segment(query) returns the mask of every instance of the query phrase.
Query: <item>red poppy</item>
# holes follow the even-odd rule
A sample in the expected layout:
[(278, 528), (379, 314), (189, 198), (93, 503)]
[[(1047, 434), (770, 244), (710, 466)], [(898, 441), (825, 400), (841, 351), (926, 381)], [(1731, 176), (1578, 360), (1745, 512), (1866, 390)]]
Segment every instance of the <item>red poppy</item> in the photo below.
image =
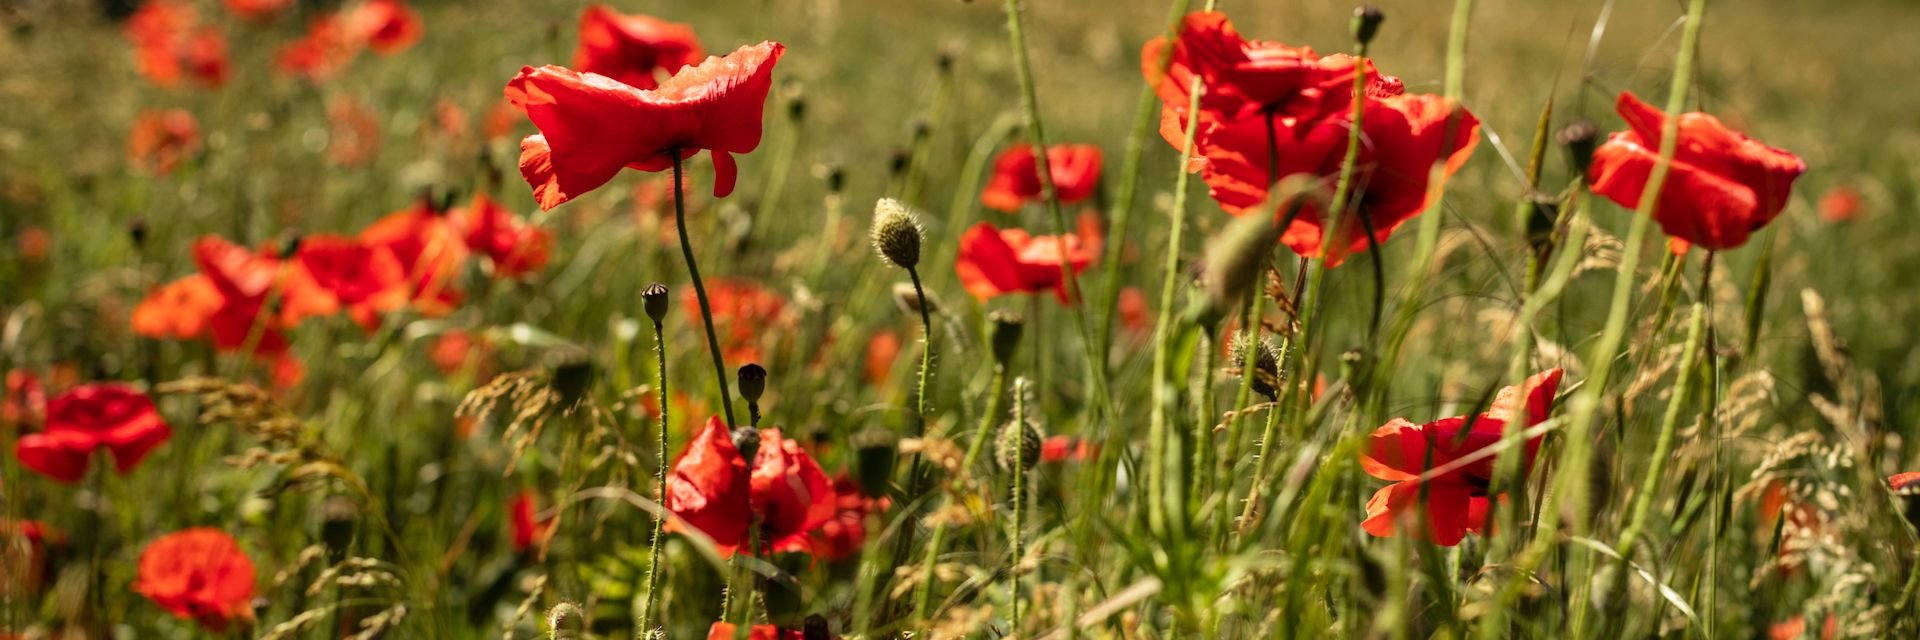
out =
[(555, 519), (537, 520), (537, 506), (534, 493), (528, 491), (522, 491), (510, 502), (509, 507), (511, 541), (516, 553), (525, 553), (537, 544), (542, 544), (551, 537), (558, 523)]
[[(752, 625), (748, 631), (748, 640), (802, 640), (806, 638), (804, 631), (795, 629), (783, 629), (774, 625)], [(737, 626), (727, 622), (714, 622), (710, 629), (706, 640), (732, 640), (736, 637)]]
[(217, 29), (200, 26), (197, 14), (191, 6), (174, 0), (155, 0), (144, 5), (127, 20), (124, 33), (134, 46), (137, 70), (155, 84), (164, 87), (176, 86), (183, 79), (189, 79), (203, 86), (218, 87), (225, 83), (229, 74), (226, 41)]
[(255, 567), (232, 536), (218, 529), (201, 527), (183, 530), (160, 537), (147, 545), (140, 557), (134, 590), (180, 618), (193, 620), (214, 633), (224, 632), (236, 622), (245, 627), (254, 621), (252, 606), (255, 584)]
[(44, 388), (38, 376), (31, 371), (20, 369), (6, 371), (4, 379), (4, 395), (0, 397), (0, 426), (9, 428), (39, 423), (45, 415), (47, 400)]
[(366, 0), (344, 15), (350, 34), (377, 53), (383, 55), (394, 54), (409, 48), (419, 40), (423, 31), (422, 21), (412, 8), (400, 0)]
[(1892, 475), (1887, 479), (1891, 488), (1897, 491), (1901, 490), (1920, 489), (1920, 472), (1903, 472)]
[(901, 338), (898, 333), (890, 330), (884, 330), (874, 334), (868, 341), (864, 371), (867, 382), (874, 385), (883, 385), (890, 380), (893, 367), (902, 349)]
[(151, 338), (189, 340), (208, 336), (211, 318), (224, 305), (225, 299), (206, 275), (194, 274), (161, 286), (136, 306), (132, 315), (132, 325), (137, 334)]
[(968, 293), (981, 300), (1018, 292), (1036, 293), (1052, 289), (1063, 303), (1069, 301), (1060, 265), (1067, 260), (1077, 274), (1100, 257), (1103, 243), (1101, 225), (1097, 214), (1086, 212), (1079, 217), (1079, 233), (1066, 235), (1064, 241), (1055, 236), (1031, 236), (1022, 229), (999, 229), (987, 222), (978, 223), (963, 235), (954, 268)]
[[(1386, 537), (1393, 535), (1400, 520), (1414, 510), (1423, 508), (1432, 542), (1444, 546), (1456, 545), (1468, 531), (1485, 532), (1490, 504), (1487, 492), (1496, 463), (1491, 455), (1421, 482), (1421, 476), (1430, 470), (1444, 466), (1499, 442), (1508, 420), (1520, 419), (1528, 428), (1546, 419), (1562, 376), (1562, 369), (1554, 369), (1529, 377), (1521, 389), (1509, 387), (1502, 390), (1488, 411), (1472, 419), (1453, 416), (1419, 426), (1398, 417), (1373, 432), (1368, 452), (1361, 456), (1362, 468), (1373, 477), (1395, 483), (1378, 490), (1369, 502), (1363, 528), (1372, 535)], [(1541, 440), (1534, 436), (1524, 446), (1523, 466), (1530, 468)], [(1426, 494), (1424, 508), (1418, 504), (1423, 490)]]
[(379, 151), (381, 140), (380, 122), (374, 112), (359, 101), (349, 96), (342, 94), (328, 99), (326, 110), (329, 123), (327, 150), (328, 159), (337, 165), (347, 167), (362, 166), (372, 161)]
[(297, 252), (298, 263), (318, 287), (329, 292), (356, 322), (369, 329), (377, 327), (380, 314), (404, 307), (409, 299), (408, 275), (399, 261), (387, 247), (370, 245), (358, 239), (331, 235), (315, 235), (304, 238)]
[(122, 474), (129, 472), (146, 456), (170, 437), (171, 429), (158, 414), (151, 399), (129, 386), (110, 383), (97, 383), (79, 386), (48, 402), (44, 428), (39, 432), (22, 436), (16, 444), (14, 453), (24, 466), (59, 482), (75, 483), (84, 477), (94, 450), (105, 449), (113, 456), (116, 470)]
[(1820, 217), (1824, 222), (1839, 223), (1849, 222), (1859, 217), (1864, 210), (1865, 201), (1860, 191), (1852, 186), (1842, 185), (1830, 189), (1824, 193), (1818, 202), (1817, 209)]
[[(1039, 202), (1043, 196), (1039, 180), (1036, 155), (1031, 145), (1019, 144), (1004, 151), (995, 161), (993, 173), (981, 195), (982, 204), (992, 209), (1009, 212), (1018, 211), (1026, 202)], [(1103, 160), (1099, 147), (1093, 145), (1066, 144), (1049, 147), (1047, 157), (1058, 200), (1064, 204), (1078, 203), (1094, 195), (1100, 181)]]
[(1098, 445), (1086, 439), (1063, 435), (1054, 435), (1043, 440), (1041, 451), (1041, 463), (1079, 462), (1091, 459), (1098, 451)]
[[(737, 362), (760, 362), (766, 354), (763, 347), (785, 335), (780, 329), (791, 323), (785, 314), (786, 300), (777, 293), (747, 280), (734, 278), (710, 278), (705, 283), (709, 296), (709, 305), (725, 358)], [(698, 296), (691, 286), (682, 289), (682, 307), (696, 327), (703, 321)]]
[(276, 58), (276, 67), (285, 74), (317, 82), (331, 77), (348, 64), (358, 55), (361, 43), (338, 14), (321, 14), (310, 22), (305, 36), (280, 48)]
[(285, 352), (287, 343), (283, 332), (307, 318), (331, 314), (338, 309), (338, 299), (316, 282), (300, 261), (282, 261), (270, 246), (257, 253), (213, 235), (195, 241), (193, 251), (196, 264), (222, 297), (222, 304), (209, 319), (210, 334), (216, 347), (225, 351), (251, 347), (256, 354), (275, 355)]
[[(1726, 127), (1717, 117), (1692, 111), (1677, 118), (1679, 138), (1672, 164), (1652, 214), (1667, 235), (1683, 244), (1675, 244), (1676, 252), (1688, 245), (1700, 245), (1712, 251), (1743, 246), (1750, 234), (1772, 221), (1786, 205), (1793, 181), (1808, 169), (1804, 161), (1790, 152), (1771, 147)], [(1616, 108), (1630, 129), (1615, 133), (1596, 150), (1587, 177), (1593, 191), (1626, 208), (1637, 208), (1659, 154), (1661, 131), (1668, 116), (1625, 91), (1618, 98)]]
[(494, 104), (487, 112), (483, 121), (483, 134), (489, 142), (506, 138), (512, 135), (522, 120), (522, 114), (509, 100), (501, 99)]
[(226, 9), (240, 19), (252, 22), (262, 22), (276, 17), (294, 4), (295, 0), (223, 0)]
[[(1797, 615), (1786, 620), (1771, 624), (1768, 629), (1768, 640), (1797, 640), (1805, 636), (1807, 629), (1807, 623), (1804, 615)], [(1837, 618), (1830, 613), (1825, 616), (1819, 636), (1819, 640), (1830, 640), (1837, 636)]]
[(1144, 335), (1153, 329), (1154, 320), (1145, 293), (1136, 287), (1126, 287), (1120, 291), (1117, 300), (1117, 311), (1119, 318), (1119, 325), (1128, 332), (1138, 335)]
[(466, 243), (448, 222), (444, 214), (423, 198), (410, 207), (390, 214), (363, 229), (357, 238), (370, 246), (385, 248), (396, 258), (412, 284), (414, 302), (423, 313), (438, 315), (451, 311), (459, 302), (461, 294), (453, 288), (453, 282), (467, 255)]
[(129, 139), (129, 158), (142, 169), (158, 175), (167, 175), (183, 163), (199, 154), (202, 148), (201, 134), (195, 117), (189, 112), (177, 108), (161, 111), (143, 111), (135, 120)]
[(836, 515), (821, 526), (816, 535), (814, 551), (818, 557), (829, 562), (837, 562), (854, 557), (861, 551), (868, 535), (867, 521), (869, 515), (886, 511), (890, 506), (890, 500), (885, 497), (874, 498), (866, 496), (861, 490), (857, 479), (843, 473), (832, 480), (832, 488), (835, 494)]
[(757, 523), (761, 527), (760, 544), (772, 551), (809, 551), (812, 547), (809, 535), (835, 517), (835, 495), (830, 481), (814, 460), (794, 441), (783, 438), (778, 429), (760, 430), (758, 449), (751, 467), (739, 452), (722, 420), (714, 416), (688, 444), (675, 462), (667, 489), (667, 507), (676, 516), (668, 525), (671, 530), (697, 529), (710, 537), (724, 556), (749, 543), (749, 529)]
[(553, 241), (552, 235), (544, 228), (526, 223), (497, 203), (484, 195), (479, 195), (468, 207), (456, 208), (449, 212), (448, 219), (453, 228), (464, 237), (467, 248), (490, 259), (495, 276), (509, 278), (542, 270), (548, 262)]
[(459, 372), (488, 352), (490, 348), (484, 337), (463, 329), (452, 329), (441, 334), (433, 342), (429, 350), (429, 358), (444, 375), (452, 375)]
[(582, 13), (579, 28), (580, 42), (571, 66), (579, 72), (598, 74), (638, 89), (652, 89), (658, 86), (662, 75), (670, 75), (703, 59), (705, 54), (690, 26), (661, 20), (649, 16), (622, 14), (604, 5), (592, 4)]
[(17, 242), (17, 253), (22, 263), (30, 265), (37, 265), (45, 261), (52, 245), (52, 234), (46, 228), (39, 226), (28, 226), (19, 230)]
[(765, 41), (683, 69), (653, 89), (638, 89), (598, 74), (584, 74), (558, 66), (526, 67), (507, 86), (504, 94), (532, 120), (542, 133), (522, 140), (521, 170), (542, 208), (547, 210), (605, 184), (624, 167), (654, 172), (670, 169), (676, 161), (706, 150), (712, 151), (716, 173), (715, 196), (725, 198), (733, 189), (738, 169), (731, 154), (755, 150), (762, 136), (762, 111), (771, 83), (771, 73), (785, 46)]

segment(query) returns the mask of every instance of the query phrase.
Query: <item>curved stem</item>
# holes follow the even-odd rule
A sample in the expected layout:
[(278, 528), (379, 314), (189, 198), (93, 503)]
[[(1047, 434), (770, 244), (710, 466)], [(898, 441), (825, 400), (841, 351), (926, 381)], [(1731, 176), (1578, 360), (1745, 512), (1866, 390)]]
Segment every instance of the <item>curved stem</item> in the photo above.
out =
[[(677, 149), (669, 152), (673, 159), (672, 167), (676, 228), (683, 255), (701, 312), (709, 348), (713, 361), (716, 380), (721, 394), (723, 412), (729, 428), (736, 426), (729, 386), (726, 379), (726, 368), (722, 352), (718, 342), (709, 300), (701, 278), (686, 226), (683, 189), (683, 162)], [(662, 404), (667, 402), (663, 397)]]

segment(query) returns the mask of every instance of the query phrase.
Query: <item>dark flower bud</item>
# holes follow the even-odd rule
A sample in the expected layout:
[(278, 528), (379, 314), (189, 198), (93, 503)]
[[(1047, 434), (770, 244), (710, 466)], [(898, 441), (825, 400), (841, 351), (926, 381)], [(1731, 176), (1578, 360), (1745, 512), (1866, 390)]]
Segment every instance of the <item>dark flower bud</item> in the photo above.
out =
[(148, 227), (144, 219), (140, 218), (134, 218), (127, 223), (127, 230), (130, 238), (135, 248), (138, 249), (144, 248), (148, 235)]
[(561, 408), (570, 409), (584, 399), (593, 382), (595, 371), (590, 357), (584, 350), (576, 348), (564, 348), (554, 352), (549, 356), (550, 376), (550, 386), (554, 392), (558, 394), (561, 401)]
[(280, 259), (285, 260), (291, 260), (296, 256), (303, 241), (303, 235), (296, 230), (290, 230), (285, 235), (284, 245), (280, 249)]
[(920, 258), (924, 232), (914, 215), (906, 205), (892, 198), (882, 198), (875, 203), (874, 220), (871, 230), (871, 241), (880, 255), (894, 265), (907, 269), (915, 268)]
[(737, 369), (737, 384), (741, 395), (748, 403), (757, 403), (765, 391), (768, 372), (764, 367), (755, 363), (749, 363)]
[(913, 124), (912, 135), (914, 140), (918, 141), (924, 140), (930, 136), (931, 132), (931, 125), (926, 119), (916, 119)]
[(807, 101), (805, 95), (796, 89), (791, 97), (787, 100), (787, 115), (790, 120), (795, 121), (801, 121), (805, 116), (807, 108)]
[(889, 174), (896, 177), (904, 174), (910, 163), (910, 154), (907, 150), (895, 148), (889, 155)]
[(321, 516), (320, 537), (328, 555), (329, 561), (333, 563), (341, 562), (348, 556), (355, 533), (359, 511), (355, 502), (346, 496), (334, 495), (328, 497), (320, 506)]
[(827, 167), (826, 174), (826, 184), (828, 192), (836, 194), (843, 191), (845, 183), (845, 172), (843, 168), (837, 165)]
[(1211, 326), (1239, 303), (1255, 285), (1278, 236), (1277, 222), (1258, 214), (1239, 216), (1219, 235), (1211, 242), (1204, 258), (1203, 288), (1206, 295), (1201, 315), (1202, 323)]
[(954, 52), (943, 50), (938, 55), (936, 59), (937, 70), (943, 74), (950, 73), (953, 68), (955, 60)]
[(830, 640), (831, 634), (827, 619), (819, 614), (811, 614), (803, 621), (802, 640)]
[(865, 495), (874, 496), (887, 495), (891, 476), (897, 455), (898, 436), (893, 431), (878, 427), (870, 427), (851, 435), (850, 442), (855, 451), (855, 464), (857, 478)]
[(1352, 24), (1352, 31), (1355, 41), (1363, 45), (1372, 42), (1384, 20), (1384, 14), (1379, 8), (1372, 5), (1361, 5), (1355, 9)]
[(1029, 470), (1038, 463), (1043, 441), (1038, 429), (1029, 421), (1018, 420), (1008, 423), (1003, 427), (996, 445), (996, 457), (1002, 469), (1017, 472), (1023, 472)]
[(1525, 221), (1527, 237), (1529, 244), (1536, 254), (1544, 256), (1552, 247), (1552, 239), (1558, 217), (1558, 204), (1552, 196), (1540, 193), (1533, 193), (1528, 196), (1529, 212)]
[(1254, 370), (1251, 379), (1252, 390), (1257, 393), (1272, 400), (1277, 399), (1280, 382), (1280, 372), (1281, 353), (1278, 347), (1269, 340), (1253, 340), (1251, 335), (1245, 332), (1237, 332), (1229, 344), (1230, 362), (1228, 371), (1231, 375), (1242, 376), (1247, 375), (1244, 370), (1249, 350), (1253, 350)]
[(669, 310), (670, 304), (669, 289), (663, 284), (655, 282), (646, 286), (641, 293), (646, 314), (656, 324), (662, 323)]
[(896, 302), (904, 311), (917, 314), (925, 304), (929, 313), (939, 313), (941, 308), (939, 301), (930, 294), (924, 299), (911, 283), (897, 283), (893, 290), (893, 295)]
[(1582, 176), (1586, 175), (1593, 155), (1599, 143), (1599, 129), (1592, 122), (1585, 120), (1576, 120), (1557, 132), (1556, 139), (1559, 143), (1567, 148), (1573, 168)]
[(758, 430), (747, 426), (742, 426), (731, 430), (730, 438), (744, 460), (753, 461), (757, 455), (760, 444), (760, 434)]
[(997, 310), (989, 314), (988, 319), (990, 323), (989, 336), (995, 362), (1004, 366), (1011, 362), (1016, 351), (1022, 335), (1024, 322), (1023, 318), (1015, 313), (1002, 310)]

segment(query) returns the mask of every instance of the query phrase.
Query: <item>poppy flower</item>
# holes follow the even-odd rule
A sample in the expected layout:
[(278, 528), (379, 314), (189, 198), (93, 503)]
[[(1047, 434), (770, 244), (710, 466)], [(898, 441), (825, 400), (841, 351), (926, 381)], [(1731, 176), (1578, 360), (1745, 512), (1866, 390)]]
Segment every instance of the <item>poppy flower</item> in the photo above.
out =
[(224, 0), (224, 5), (229, 12), (242, 20), (253, 22), (262, 22), (275, 18), (294, 4), (296, 0)]
[(16, 456), (24, 466), (57, 481), (71, 484), (83, 479), (94, 451), (105, 448), (112, 455), (116, 470), (122, 474), (129, 472), (146, 456), (171, 437), (171, 429), (158, 414), (151, 399), (129, 386), (110, 383), (95, 383), (77, 387), (48, 402), (43, 430), (20, 437), (15, 447)]
[(207, 87), (220, 87), (228, 80), (229, 66), (225, 39), (217, 29), (200, 25), (197, 14), (191, 6), (174, 0), (156, 0), (145, 4), (128, 19), (124, 32), (134, 47), (137, 70), (157, 86), (172, 87), (186, 79)]
[(391, 213), (363, 229), (357, 237), (362, 243), (386, 249), (396, 258), (411, 284), (414, 303), (424, 314), (439, 315), (451, 311), (459, 302), (461, 294), (453, 288), (453, 282), (467, 256), (466, 242), (447, 220), (446, 215), (423, 197), (408, 208)]
[(490, 349), (484, 338), (464, 329), (451, 329), (440, 334), (433, 342), (428, 351), (429, 358), (444, 375), (452, 375), (459, 372)]
[(47, 401), (45, 390), (38, 375), (30, 371), (22, 369), (15, 369), (6, 372), (4, 379), (4, 395), (0, 397), (0, 426), (9, 428), (39, 423), (45, 414)]
[(373, 160), (379, 151), (381, 140), (380, 123), (374, 112), (359, 101), (342, 93), (329, 99), (326, 108), (329, 125), (327, 147), (327, 157), (334, 164), (345, 167), (356, 167), (365, 165)]
[(1116, 301), (1120, 327), (1136, 335), (1144, 335), (1153, 330), (1154, 320), (1145, 293), (1137, 287), (1125, 287), (1120, 291)]
[(271, 246), (258, 253), (215, 236), (206, 236), (196, 241), (193, 247), (194, 260), (222, 298), (222, 305), (210, 316), (208, 327), (215, 347), (224, 350), (250, 348), (257, 354), (277, 355), (286, 351), (287, 343), (283, 332), (307, 318), (329, 315), (338, 309), (338, 299), (316, 282), (299, 260), (280, 260)]
[(537, 507), (534, 494), (529, 491), (521, 491), (508, 505), (511, 540), (515, 553), (525, 553), (537, 544), (543, 544), (553, 533), (558, 523), (555, 519), (537, 520)]
[(542, 133), (523, 139), (520, 167), (542, 209), (549, 209), (603, 185), (624, 167), (653, 172), (664, 171), (705, 149), (712, 152), (716, 174), (715, 197), (730, 195), (737, 177), (737, 166), (731, 154), (754, 151), (762, 136), (762, 114), (774, 67), (785, 48), (777, 42), (764, 42), (682, 69), (653, 89), (639, 89), (604, 76), (553, 66), (523, 68), (507, 85), (504, 95), (530, 118)]
[[(748, 640), (805, 640), (807, 636), (803, 630), (793, 629), (783, 629), (775, 625), (765, 624), (751, 626), (748, 631)], [(736, 636), (737, 626), (731, 623), (725, 622), (715, 622), (710, 628), (707, 640), (733, 640)]]
[[(47, 577), (51, 570), (49, 566), (48, 546), (64, 546), (64, 536), (41, 522), (32, 520), (0, 520), (0, 566), (9, 569), (5, 574), (0, 574), (0, 597), (14, 597), (35, 592), (47, 584)], [(7, 637), (0, 632), (0, 638)]]
[[(1431, 542), (1448, 547), (1457, 544), (1468, 531), (1485, 532), (1490, 505), (1488, 491), (1496, 461), (1491, 455), (1421, 482), (1422, 475), (1500, 442), (1507, 422), (1517, 420), (1529, 428), (1546, 419), (1563, 373), (1557, 368), (1530, 376), (1521, 388), (1507, 387), (1500, 392), (1488, 411), (1474, 418), (1452, 417), (1417, 425), (1398, 417), (1371, 433), (1368, 451), (1360, 456), (1363, 469), (1373, 477), (1395, 483), (1377, 491), (1367, 505), (1368, 516), (1361, 526), (1370, 534), (1381, 537), (1393, 536), (1399, 522), (1414, 510), (1423, 510)], [(1530, 468), (1541, 439), (1533, 437), (1524, 446), (1523, 468)], [(1419, 503), (1424, 490), (1425, 504)]]
[(45, 261), (52, 245), (52, 234), (46, 228), (39, 226), (28, 226), (19, 230), (16, 246), (17, 254), (24, 265), (39, 265)]
[(479, 195), (467, 206), (451, 210), (448, 215), (449, 224), (463, 236), (467, 248), (476, 253), (487, 256), (493, 267), (493, 272), (497, 277), (509, 278), (542, 270), (548, 262), (553, 241), (552, 235), (544, 228), (526, 223), (497, 203), (484, 195)]
[[(1676, 253), (1693, 244), (1714, 251), (1742, 246), (1751, 234), (1775, 219), (1786, 205), (1794, 181), (1808, 169), (1804, 161), (1790, 152), (1768, 146), (1726, 127), (1717, 117), (1695, 111), (1677, 116), (1678, 144), (1669, 172), (1653, 209), (1654, 218), (1669, 237), (1676, 240)], [(1617, 99), (1616, 108), (1630, 129), (1614, 133), (1595, 151), (1587, 176), (1592, 190), (1629, 209), (1637, 208), (1659, 154), (1661, 131), (1669, 116), (1625, 91)]]
[(522, 114), (509, 100), (501, 99), (489, 108), (483, 120), (482, 132), (486, 140), (490, 142), (507, 138), (513, 134), (516, 128), (522, 121)]
[(380, 314), (404, 307), (409, 300), (408, 274), (388, 247), (371, 245), (355, 238), (321, 234), (304, 238), (296, 253), (296, 260), (317, 286), (331, 294), (356, 322), (370, 330), (378, 326)]
[[(763, 347), (784, 335), (783, 329), (792, 322), (785, 314), (787, 301), (777, 293), (744, 278), (709, 278), (705, 283), (709, 297), (709, 305), (725, 358), (737, 362), (761, 362), (765, 353)], [(696, 326), (703, 321), (698, 296), (692, 287), (684, 287), (682, 297), (682, 308)]]
[(714, 416), (688, 444), (675, 462), (666, 490), (666, 507), (676, 516), (668, 523), (669, 530), (697, 529), (711, 538), (722, 555), (730, 556), (737, 548), (748, 544), (750, 527), (761, 526), (761, 544), (772, 551), (809, 551), (812, 547), (809, 535), (835, 517), (836, 496), (826, 475), (797, 442), (783, 438), (778, 429), (760, 430), (757, 451), (750, 467), (721, 420)]
[(276, 68), (283, 74), (316, 82), (332, 77), (357, 57), (362, 44), (350, 30), (349, 25), (337, 14), (328, 13), (319, 15), (310, 21), (307, 32), (303, 37), (280, 48), (275, 59)]
[(861, 489), (857, 479), (843, 472), (831, 480), (836, 511), (834, 517), (822, 525), (816, 533), (814, 552), (821, 559), (831, 562), (837, 562), (855, 557), (863, 548), (868, 534), (867, 521), (869, 515), (886, 511), (892, 502), (886, 497), (873, 498), (866, 495)]
[[(995, 160), (993, 173), (981, 195), (981, 202), (990, 209), (1013, 213), (1029, 202), (1040, 202), (1043, 196), (1038, 174), (1037, 159), (1031, 144), (1018, 144), (1006, 150)], [(1059, 201), (1064, 204), (1078, 203), (1094, 195), (1100, 181), (1103, 159), (1100, 149), (1095, 145), (1066, 144), (1049, 147), (1047, 157), (1054, 187)]]
[(1818, 201), (1817, 208), (1821, 220), (1831, 223), (1840, 223), (1849, 222), (1859, 217), (1864, 209), (1864, 199), (1860, 191), (1855, 187), (1843, 185), (1828, 189)]
[(134, 590), (180, 618), (193, 620), (210, 631), (220, 634), (236, 623), (244, 627), (255, 621), (251, 606), (255, 585), (255, 566), (232, 537), (219, 529), (200, 527), (175, 532), (153, 540), (141, 553)]
[(867, 382), (873, 385), (883, 385), (890, 380), (893, 367), (902, 349), (901, 337), (896, 331), (883, 330), (870, 337), (867, 347), (864, 371)]
[(170, 109), (162, 111), (143, 111), (135, 120), (129, 139), (129, 157), (141, 169), (159, 175), (167, 175), (183, 163), (198, 155), (202, 148), (201, 136), (197, 121), (191, 113), (180, 109)]
[(377, 53), (383, 55), (390, 55), (407, 49), (418, 41), (423, 31), (423, 24), (417, 13), (407, 4), (399, 0), (366, 0), (343, 15), (351, 35)]
[(1042, 442), (1040, 460), (1044, 463), (1078, 462), (1090, 459), (1098, 452), (1098, 445), (1086, 439), (1063, 435), (1055, 435), (1047, 438)]
[(658, 87), (662, 74), (672, 74), (703, 59), (705, 54), (690, 26), (661, 20), (649, 16), (622, 14), (604, 5), (592, 4), (582, 14), (579, 26), (579, 43), (571, 67), (582, 73), (598, 74), (638, 89), (652, 89)]
[(1100, 257), (1103, 243), (1102, 231), (1097, 213), (1087, 212), (1080, 216), (1078, 234), (1067, 234), (1064, 239), (1054, 236), (1031, 236), (1022, 229), (999, 229), (987, 222), (978, 223), (962, 236), (955, 269), (967, 292), (980, 300), (1018, 292), (1035, 293), (1052, 290), (1063, 303), (1068, 302), (1068, 295), (1061, 271), (1062, 261), (1068, 262), (1077, 274)]
[(209, 336), (211, 317), (221, 309), (225, 300), (210, 278), (202, 274), (194, 274), (161, 286), (138, 304), (132, 313), (132, 325), (136, 333), (149, 338), (187, 340), (197, 339)]

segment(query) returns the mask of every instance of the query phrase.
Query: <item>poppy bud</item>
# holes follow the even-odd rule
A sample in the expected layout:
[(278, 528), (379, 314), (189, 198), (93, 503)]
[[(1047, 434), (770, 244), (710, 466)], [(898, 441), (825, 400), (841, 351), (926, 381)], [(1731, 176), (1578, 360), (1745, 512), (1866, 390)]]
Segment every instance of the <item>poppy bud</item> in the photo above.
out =
[(347, 557), (354, 536), (358, 514), (358, 509), (352, 499), (339, 495), (335, 495), (327, 498), (321, 505), (321, 516), (320, 537), (327, 553), (330, 563), (339, 563)]
[(936, 64), (937, 70), (943, 74), (950, 73), (954, 65), (955, 59), (953, 52), (943, 50), (938, 55), (936, 59)]
[(1377, 34), (1379, 28), (1384, 19), (1384, 14), (1379, 8), (1371, 5), (1361, 5), (1355, 9), (1352, 25), (1352, 31), (1355, 41), (1363, 45), (1370, 43)]
[(909, 166), (910, 158), (910, 154), (907, 150), (896, 148), (889, 154), (889, 175), (897, 177), (903, 174)]
[(827, 168), (826, 173), (826, 177), (827, 189), (829, 193), (838, 194), (844, 189), (845, 179), (845, 172), (843, 168), (836, 165)]
[(148, 228), (144, 219), (140, 218), (134, 218), (128, 222), (127, 229), (130, 239), (136, 249), (144, 248), (146, 240), (148, 236)]
[(795, 575), (805, 572), (814, 560), (809, 554), (789, 553), (776, 555), (771, 560), (779, 570), (773, 575), (763, 578), (761, 584), (761, 593), (768, 620), (783, 629), (789, 629), (806, 614), (807, 604)]
[(553, 391), (559, 395), (562, 408), (569, 409), (578, 404), (585, 396), (592, 384), (595, 373), (590, 357), (585, 351), (577, 348), (565, 348), (554, 352), (549, 358), (550, 368), (550, 385)]
[(929, 296), (923, 299), (918, 291), (909, 283), (898, 283), (894, 288), (893, 293), (896, 303), (905, 311), (918, 314), (923, 304), (927, 305), (928, 313), (940, 313), (941, 306), (936, 298)]
[(914, 140), (919, 141), (927, 139), (930, 135), (931, 131), (931, 124), (923, 118), (914, 120), (912, 131), (912, 136)]
[(894, 432), (878, 427), (870, 427), (852, 435), (850, 440), (856, 455), (855, 463), (858, 481), (864, 494), (871, 496), (886, 495), (897, 452), (898, 437)]
[(811, 614), (803, 621), (802, 640), (830, 640), (831, 634), (828, 622), (825, 617), (819, 614)]
[(1024, 322), (1022, 317), (1017, 314), (1002, 310), (997, 310), (989, 314), (990, 329), (989, 334), (993, 355), (996, 362), (1004, 367), (1011, 362), (1021, 338)]
[(1599, 130), (1592, 122), (1585, 120), (1576, 120), (1556, 133), (1556, 140), (1567, 148), (1573, 168), (1582, 176), (1586, 175), (1593, 155), (1599, 143)]
[(1550, 195), (1534, 193), (1528, 196), (1529, 205), (1527, 218), (1525, 222), (1528, 242), (1537, 255), (1545, 255), (1552, 247), (1552, 237), (1558, 217), (1558, 204)]
[(909, 208), (899, 201), (891, 198), (882, 198), (875, 203), (874, 220), (871, 230), (871, 241), (880, 255), (894, 265), (907, 269), (915, 268), (920, 258), (924, 232)]
[(1254, 371), (1251, 377), (1252, 390), (1257, 393), (1270, 399), (1276, 399), (1280, 380), (1280, 367), (1281, 353), (1278, 347), (1268, 340), (1253, 340), (1251, 335), (1245, 332), (1237, 332), (1229, 344), (1230, 364), (1229, 372), (1234, 375), (1246, 376), (1244, 369), (1249, 349), (1253, 349)]
[(764, 367), (755, 363), (749, 363), (737, 369), (737, 383), (741, 396), (749, 403), (757, 403), (765, 391), (768, 372)]
[(1202, 323), (1210, 326), (1216, 323), (1252, 289), (1278, 236), (1277, 225), (1265, 216), (1248, 215), (1236, 218), (1210, 245), (1205, 257), (1205, 271), (1203, 275), (1203, 286), (1206, 296), (1201, 313)]
[(760, 443), (760, 432), (752, 427), (741, 426), (736, 428), (730, 432), (730, 438), (743, 459), (750, 461), (755, 460)]
[(646, 286), (641, 293), (646, 314), (656, 325), (662, 323), (670, 308), (669, 289), (663, 284), (655, 282)]
[(803, 119), (805, 115), (807, 107), (807, 102), (804, 95), (797, 93), (787, 101), (787, 112), (788, 118), (792, 121), (799, 121)]
[(1038, 462), (1043, 442), (1039, 431), (1030, 421), (1017, 420), (1004, 425), (997, 444), (996, 454), (1002, 468), (1009, 471), (1022, 472), (1029, 470)]

